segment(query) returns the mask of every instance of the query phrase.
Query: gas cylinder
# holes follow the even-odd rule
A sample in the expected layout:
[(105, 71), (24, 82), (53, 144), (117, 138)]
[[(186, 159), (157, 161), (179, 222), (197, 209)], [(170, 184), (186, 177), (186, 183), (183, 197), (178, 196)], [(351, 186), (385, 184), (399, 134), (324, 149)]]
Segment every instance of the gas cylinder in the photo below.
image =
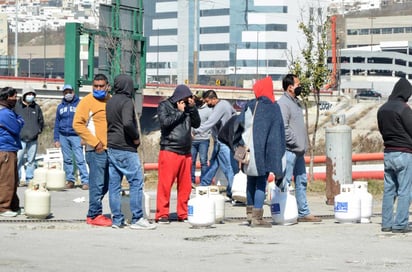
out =
[[(132, 219), (132, 215), (130, 207), (130, 195), (128, 190), (124, 190), (121, 194), (121, 211), (124, 216), (125, 220), (130, 223)], [(143, 215), (145, 219), (150, 219), (150, 196), (148, 192), (143, 191), (142, 198), (142, 205)]]
[(47, 175), (48, 169), (44, 167), (39, 167), (35, 169), (33, 175), (33, 183), (36, 184), (47, 183)]
[(246, 195), (247, 179), (247, 175), (242, 171), (240, 171), (234, 176), (231, 190), (232, 192), (232, 199), (243, 203), (246, 203)]
[(341, 184), (340, 194), (336, 195), (334, 199), (334, 206), (335, 218), (337, 222), (342, 223), (355, 223), (360, 222), (361, 218), (361, 200), (359, 195), (355, 193), (355, 186), (352, 184)]
[(281, 189), (275, 185), (272, 189), (271, 209), (272, 219), (275, 224), (283, 225), (287, 225), (296, 224), (298, 216), (298, 211), (296, 199), (294, 195), (290, 192), (289, 186), (285, 186), (285, 188)]
[(373, 199), (372, 195), (368, 192), (368, 185), (367, 181), (354, 181), (353, 183), (355, 188), (355, 192), (359, 195), (361, 202), (361, 218), (360, 222), (363, 223), (371, 223), (372, 212), (373, 208)]
[(215, 204), (213, 199), (209, 198), (209, 191), (207, 186), (197, 186), (196, 189), (196, 196), (188, 201), (188, 222), (194, 227), (208, 227), (214, 224), (215, 220)]
[(224, 196), (221, 195), (219, 191), (219, 187), (217, 186), (209, 186), (209, 198), (210, 198), (214, 201), (215, 207), (215, 223), (223, 223), (225, 214), (225, 200)]
[(47, 184), (46, 182), (47, 189), (51, 190), (55, 190), (57, 191), (66, 189), (65, 188), (65, 173), (63, 170), (57, 169), (49, 169), (46, 174)]
[(30, 187), (25, 191), (24, 198), (24, 207), (26, 216), (36, 218), (43, 219), (47, 218), (50, 214), (50, 208), (51, 196), (49, 192), (46, 188), (44, 183), (39, 184), (35, 184), (31, 183)]

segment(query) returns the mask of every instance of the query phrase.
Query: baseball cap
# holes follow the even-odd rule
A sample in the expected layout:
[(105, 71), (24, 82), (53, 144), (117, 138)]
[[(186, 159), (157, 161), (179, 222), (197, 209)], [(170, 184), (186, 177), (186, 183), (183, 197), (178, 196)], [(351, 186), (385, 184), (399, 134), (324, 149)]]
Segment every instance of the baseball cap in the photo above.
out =
[(63, 91), (67, 89), (73, 90), (73, 87), (69, 84), (65, 84), (62, 89)]

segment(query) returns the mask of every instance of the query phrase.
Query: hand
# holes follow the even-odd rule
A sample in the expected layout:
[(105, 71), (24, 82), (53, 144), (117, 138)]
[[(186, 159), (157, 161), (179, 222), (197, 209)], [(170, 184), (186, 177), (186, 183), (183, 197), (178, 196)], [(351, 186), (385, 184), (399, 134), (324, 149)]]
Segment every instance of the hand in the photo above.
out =
[(133, 139), (133, 142), (138, 148), (140, 144), (140, 140), (139, 139), (135, 139), (134, 141)]
[(103, 145), (99, 140), (99, 142), (95, 147), (95, 152), (100, 153), (102, 153), (104, 150)]
[(61, 146), (60, 142), (58, 141), (57, 140), (54, 144), (54, 145), (56, 148), (60, 148)]

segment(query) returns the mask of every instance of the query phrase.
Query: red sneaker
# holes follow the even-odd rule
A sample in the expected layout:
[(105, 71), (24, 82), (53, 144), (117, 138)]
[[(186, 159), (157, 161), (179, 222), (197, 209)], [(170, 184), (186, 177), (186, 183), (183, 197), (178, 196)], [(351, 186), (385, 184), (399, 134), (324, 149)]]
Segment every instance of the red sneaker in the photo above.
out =
[(87, 216), (86, 223), (88, 224), (98, 226), (110, 226), (112, 225), (112, 221), (111, 219), (106, 217), (103, 215), (99, 215), (94, 218), (88, 217)]

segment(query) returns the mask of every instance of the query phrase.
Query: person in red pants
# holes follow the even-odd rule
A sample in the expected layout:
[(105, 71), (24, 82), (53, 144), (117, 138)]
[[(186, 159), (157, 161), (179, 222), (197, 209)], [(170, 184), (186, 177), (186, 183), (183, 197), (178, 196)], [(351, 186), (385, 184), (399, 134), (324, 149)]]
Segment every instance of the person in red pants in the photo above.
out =
[(172, 96), (160, 103), (157, 111), (161, 130), (160, 149), (158, 161), (158, 174), (157, 205), (155, 219), (156, 223), (165, 224), (170, 223), (169, 219), (170, 197), (172, 185), (176, 180), (177, 184), (177, 213), (178, 221), (183, 221), (187, 220), (188, 214), (188, 202), (191, 191), (191, 168), (192, 164), (191, 151), (192, 139), (191, 128), (199, 128), (201, 120), (191, 91), (186, 85), (178, 85), (175, 90)]

